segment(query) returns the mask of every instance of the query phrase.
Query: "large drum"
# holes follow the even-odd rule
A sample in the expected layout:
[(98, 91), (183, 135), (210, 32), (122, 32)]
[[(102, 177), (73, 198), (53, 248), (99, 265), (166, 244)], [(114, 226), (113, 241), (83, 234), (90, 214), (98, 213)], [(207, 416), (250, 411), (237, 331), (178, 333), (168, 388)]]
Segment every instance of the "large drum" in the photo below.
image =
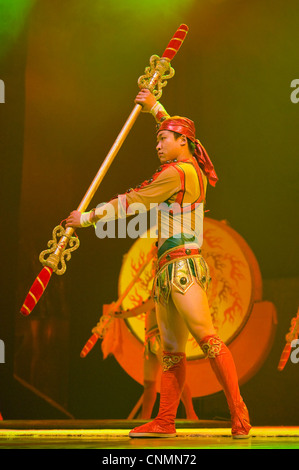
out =
[[(262, 282), (260, 270), (253, 252), (243, 238), (224, 222), (220, 222), (205, 217), (204, 226), (204, 242), (201, 251), (209, 266), (212, 280), (208, 290), (208, 299), (215, 329), (219, 335), (230, 348), (235, 360), (240, 382), (248, 380), (262, 364), (271, 347), (276, 323), (276, 314), (274, 306), (268, 302), (262, 302)], [(114, 353), (117, 360), (127, 373), (139, 383), (143, 383), (143, 346), (145, 334), (144, 327), (145, 314), (124, 320), (119, 320), (121, 347)], [(201, 350), (190, 334), (187, 345), (187, 380), (194, 397), (210, 395), (220, 390), (220, 386), (211, 369), (209, 362), (204, 357)], [(143, 237), (137, 239), (124, 257), (119, 277), (118, 292), (120, 296), (141, 266), (156, 240), (150, 237), (150, 231)], [(153, 281), (153, 261), (149, 262), (138, 281), (123, 302), (122, 309), (130, 309), (147, 300), (151, 292)]]

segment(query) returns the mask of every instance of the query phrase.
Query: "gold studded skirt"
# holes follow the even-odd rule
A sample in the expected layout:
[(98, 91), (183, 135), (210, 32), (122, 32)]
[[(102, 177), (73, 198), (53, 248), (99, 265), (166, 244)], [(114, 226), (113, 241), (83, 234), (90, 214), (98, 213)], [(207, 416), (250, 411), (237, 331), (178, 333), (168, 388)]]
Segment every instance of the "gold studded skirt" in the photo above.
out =
[(208, 265), (203, 257), (199, 248), (190, 248), (183, 245), (178, 247), (171, 248), (159, 256), (158, 254), (157, 272), (153, 284), (153, 296), (156, 302), (166, 305), (172, 288), (184, 295), (196, 281), (204, 291), (207, 291), (211, 279)]

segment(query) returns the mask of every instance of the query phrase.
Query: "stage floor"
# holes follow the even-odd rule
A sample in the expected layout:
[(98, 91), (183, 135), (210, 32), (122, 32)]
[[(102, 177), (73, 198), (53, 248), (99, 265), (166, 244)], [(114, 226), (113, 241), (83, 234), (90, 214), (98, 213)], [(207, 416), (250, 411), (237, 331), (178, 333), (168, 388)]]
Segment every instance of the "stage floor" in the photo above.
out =
[(299, 448), (299, 427), (252, 427), (250, 439), (235, 440), (231, 438), (229, 425), (225, 422), (209, 421), (189, 421), (183, 420), (177, 421), (177, 436), (173, 438), (152, 438), (132, 439), (128, 437), (129, 430), (145, 421), (130, 420), (116, 421), (112, 420), (98, 421), (87, 420), (81, 421), (71, 420), (69, 421), (0, 421), (0, 449), (104, 449), (108, 450), (125, 449), (135, 450), (140, 449), (219, 449), (295, 449)]

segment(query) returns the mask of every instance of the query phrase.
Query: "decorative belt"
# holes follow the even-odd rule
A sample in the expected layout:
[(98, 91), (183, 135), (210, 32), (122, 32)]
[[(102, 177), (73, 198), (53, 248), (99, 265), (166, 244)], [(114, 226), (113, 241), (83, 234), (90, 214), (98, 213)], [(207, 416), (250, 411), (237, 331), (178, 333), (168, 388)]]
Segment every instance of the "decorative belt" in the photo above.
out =
[(158, 263), (158, 269), (160, 270), (165, 264), (170, 262), (178, 258), (186, 258), (191, 257), (197, 255), (201, 253), (201, 249), (199, 248), (189, 248), (179, 247), (167, 251), (159, 258)]

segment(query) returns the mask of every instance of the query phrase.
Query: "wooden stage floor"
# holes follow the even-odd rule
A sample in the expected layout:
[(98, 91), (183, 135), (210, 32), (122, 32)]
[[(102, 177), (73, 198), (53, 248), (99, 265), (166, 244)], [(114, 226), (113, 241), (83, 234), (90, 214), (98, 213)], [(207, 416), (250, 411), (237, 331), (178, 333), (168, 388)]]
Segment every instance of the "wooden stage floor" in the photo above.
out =
[(235, 440), (231, 438), (229, 422), (219, 421), (194, 421), (180, 420), (176, 421), (177, 434), (176, 438), (152, 438), (132, 439), (128, 437), (129, 430), (145, 421), (133, 420), (106, 420), (102, 421), (84, 420), (67, 420), (57, 421), (0, 421), (0, 449), (100, 449), (114, 451), (118, 449), (125, 449), (133, 451), (158, 449), (179, 450), (188, 449), (299, 449), (299, 427), (280, 426), (276, 427), (252, 427), (250, 439)]

